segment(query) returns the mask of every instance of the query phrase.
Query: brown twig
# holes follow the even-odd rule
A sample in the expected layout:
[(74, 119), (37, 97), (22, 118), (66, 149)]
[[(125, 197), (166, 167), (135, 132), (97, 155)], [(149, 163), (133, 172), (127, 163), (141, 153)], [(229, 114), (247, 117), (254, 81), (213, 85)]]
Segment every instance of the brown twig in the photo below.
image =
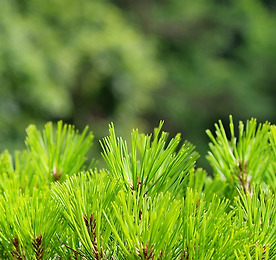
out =
[(11, 252), (12, 255), (15, 260), (25, 260), (26, 258), (24, 254), (23, 253), (23, 257), (22, 257), (20, 248), (18, 238), (16, 237), (12, 239), (12, 243), (16, 249), (15, 252), (13, 249)]
[(54, 179), (54, 181), (59, 181), (62, 175), (62, 171), (58, 171), (58, 170), (55, 166), (52, 170), (52, 174)]
[(79, 255), (83, 257), (83, 255), (69, 246), (62, 242), (58, 235), (57, 236), (57, 237), (61, 244), (62, 243), (67, 249), (71, 250), (74, 254), (74, 258), (77, 259), (78, 254)]
[(103, 249), (102, 247), (98, 248), (97, 238), (96, 229), (96, 221), (94, 217), (94, 213), (90, 215), (89, 220), (88, 218), (85, 214), (84, 219), (84, 221), (87, 228), (88, 232), (90, 236), (91, 241), (93, 245), (93, 252), (96, 260), (104, 259), (103, 258)]
[[(142, 252), (140, 252), (139, 248), (137, 251), (138, 255), (141, 259), (150, 260), (154, 259), (154, 256), (153, 245), (149, 247), (149, 246), (147, 243), (146, 246), (143, 246), (142, 244)], [(160, 251), (159, 258), (160, 258), (162, 254)]]
[(35, 253), (36, 257), (37, 260), (42, 260), (43, 258), (43, 252), (42, 239), (42, 235), (38, 236), (36, 236), (35, 240), (32, 244), (35, 249)]

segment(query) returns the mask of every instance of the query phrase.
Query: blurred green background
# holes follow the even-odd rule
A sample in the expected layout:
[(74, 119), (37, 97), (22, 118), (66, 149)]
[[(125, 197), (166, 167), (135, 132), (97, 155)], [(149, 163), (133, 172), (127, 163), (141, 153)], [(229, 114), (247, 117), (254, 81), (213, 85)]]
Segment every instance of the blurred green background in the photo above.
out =
[[(55, 121), (61, 119), (81, 129), (88, 124), (98, 140), (108, 134), (108, 123), (114, 121), (118, 134), (128, 136), (131, 129), (137, 127), (143, 131), (150, 131), (158, 124), (159, 120), (165, 120), (165, 130), (170, 132), (171, 136), (178, 132), (195, 145), (201, 154), (199, 165), (205, 165), (204, 158), (208, 148), (208, 139), (204, 132), (208, 128), (213, 129), (213, 125), (219, 118), (228, 123), (228, 114), (234, 115), (235, 122), (257, 116), (258, 122), (269, 121), (276, 124), (276, 0), (195, 0), (191, 1), (179, 0), (115, 0), (111, 1), (81, 0), (0, 0), (0, 152), (6, 148), (10, 150), (21, 149), (24, 144), (25, 129), (29, 124), (34, 123), (41, 127), (47, 121)], [(96, 140), (95, 150), (99, 147)]]

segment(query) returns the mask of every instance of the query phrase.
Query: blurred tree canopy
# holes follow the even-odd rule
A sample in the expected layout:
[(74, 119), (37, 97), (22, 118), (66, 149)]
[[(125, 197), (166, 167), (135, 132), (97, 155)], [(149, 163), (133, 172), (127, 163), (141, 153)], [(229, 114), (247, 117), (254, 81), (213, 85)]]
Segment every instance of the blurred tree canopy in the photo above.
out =
[(46, 120), (62, 119), (75, 123), (79, 126), (93, 123), (93, 131), (99, 131), (107, 127), (109, 121), (114, 119), (120, 123), (121, 127), (127, 127), (139, 119), (138, 115), (145, 109), (149, 108), (152, 102), (149, 92), (161, 83), (164, 73), (155, 58), (155, 53), (154, 43), (141, 34), (123, 17), (123, 13), (116, 7), (110, 3), (97, 1), (72, 1), (14, 0), (14, 1), (0, 1), (0, 80), (1, 84), (0, 93), (0, 129), (1, 147), (8, 139), (12, 142), (19, 138), (18, 134), (32, 121), (38, 121), (42, 123)]
[(159, 46), (160, 59), (167, 72), (168, 77), (162, 88), (155, 90), (155, 109), (147, 114), (147, 118), (163, 118), (170, 127), (169, 132), (176, 132), (181, 130), (187, 138), (196, 144), (203, 154), (207, 147), (207, 139), (204, 132), (207, 127), (211, 127), (218, 118), (227, 120), (229, 114), (233, 114), (236, 119), (244, 120), (255, 116), (261, 121), (268, 120), (272, 122), (276, 122), (276, 71), (276, 1), (270, 0), (235, 0), (207, 1), (201, 0), (189, 1), (167, 0), (154, 1), (142, 0), (138, 1), (116, 0), (117, 4), (128, 12), (132, 20), (140, 26), (145, 33), (157, 39)]
[(268, 120), (275, 123), (276, 93), (276, 33), (276, 2), (272, 0), (209, 0), (180, 1), (176, 0), (141, 0), (137, 1), (123, 0), (104, 1), (84, 0), (77, 2), (70, 0), (49, 1), (35, 0), (0, 1), (0, 38), (0, 139), (1, 145), (9, 140), (13, 142), (19, 138), (18, 133), (32, 121), (41, 122), (48, 120), (63, 119), (80, 127), (90, 123), (95, 134), (107, 131), (107, 122), (114, 121), (118, 123), (118, 130), (128, 129), (139, 124), (139, 128), (156, 125), (160, 119), (164, 119), (171, 133), (182, 132), (185, 138), (196, 144), (203, 155), (207, 145), (207, 138), (204, 134), (204, 130), (211, 127), (218, 118), (225, 119), (232, 113), (236, 119), (244, 120), (253, 116), (260, 121)]

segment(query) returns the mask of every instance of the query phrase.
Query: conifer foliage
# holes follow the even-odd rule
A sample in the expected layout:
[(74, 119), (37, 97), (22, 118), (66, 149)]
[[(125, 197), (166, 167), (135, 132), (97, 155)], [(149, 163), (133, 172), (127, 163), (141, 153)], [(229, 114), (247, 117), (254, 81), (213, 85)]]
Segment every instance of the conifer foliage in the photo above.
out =
[(225, 128), (220, 120), (216, 126), (216, 133), (206, 130), (210, 140), (210, 150), (207, 157), (214, 171), (209, 176), (205, 170), (196, 168), (196, 161), (199, 156), (193, 145), (186, 141), (182, 142), (180, 134), (170, 139), (168, 133), (162, 131), (163, 121), (149, 136), (133, 129), (129, 143), (122, 138), (116, 136), (114, 124), (109, 125), (109, 135), (101, 141), (103, 158), (107, 166), (103, 169), (98, 169), (86, 159), (93, 142), (93, 135), (86, 127), (82, 132), (76, 131), (74, 127), (60, 122), (56, 124), (48, 123), (42, 132), (32, 125), (27, 130), (26, 149), (12, 155), (6, 150), (0, 156), (0, 259), (14, 259), (18, 260), (37, 259), (133, 259), (152, 260), (171, 259), (182, 260), (211, 259), (276, 259), (276, 201), (275, 197), (276, 185), (276, 126), (269, 123), (260, 124), (254, 119), (239, 123), (236, 131), (233, 120), (230, 115), (230, 125)]

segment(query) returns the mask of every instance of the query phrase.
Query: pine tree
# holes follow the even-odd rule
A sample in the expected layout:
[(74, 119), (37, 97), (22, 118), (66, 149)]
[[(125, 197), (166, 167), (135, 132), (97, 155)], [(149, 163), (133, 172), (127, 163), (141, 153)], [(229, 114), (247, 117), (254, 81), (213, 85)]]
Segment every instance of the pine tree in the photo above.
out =
[(276, 259), (276, 201), (275, 197), (276, 183), (276, 126), (269, 123), (258, 124), (255, 118), (244, 123), (240, 122), (236, 133), (231, 115), (229, 129), (224, 127), (221, 121), (215, 125), (216, 133), (206, 130), (211, 142), (207, 158), (213, 169), (212, 175), (196, 167), (196, 161), (199, 156), (193, 145), (186, 141), (182, 142), (180, 133), (170, 139), (168, 133), (162, 131), (163, 121), (149, 136), (133, 129), (129, 143), (122, 138), (116, 136), (114, 124), (109, 125), (109, 136), (101, 141), (103, 157), (107, 168), (97, 169), (93, 160), (89, 162), (87, 158), (93, 142), (93, 134), (86, 128), (81, 132), (75, 130), (73, 126), (60, 122), (56, 124), (48, 123), (42, 132), (32, 125), (27, 129), (26, 150), (17, 152), (13, 156), (6, 150), (0, 156), (0, 259), (141, 259), (146, 260), (175, 259), (179, 260), (190, 259)]

